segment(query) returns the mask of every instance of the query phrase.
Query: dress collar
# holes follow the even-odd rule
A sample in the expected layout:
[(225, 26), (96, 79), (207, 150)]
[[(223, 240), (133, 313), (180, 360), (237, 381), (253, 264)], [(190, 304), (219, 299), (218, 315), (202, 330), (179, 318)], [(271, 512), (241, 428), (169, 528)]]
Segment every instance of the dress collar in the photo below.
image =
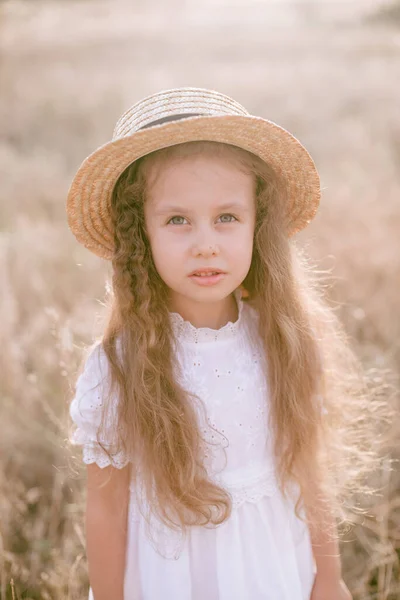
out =
[(230, 321), (220, 328), (216, 329), (205, 327), (197, 328), (188, 321), (184, 320), (182, 316), (178, 313), (174, 312), (169, 313), (174, 334), (176, 339), (181, 341), (198, 343), (207, 342), (212, 342), (234, 338), (238, 333), (242, 326), (243, 318), (243, 308), (244, 304), (242, 298), (242, 290), (238, 287), (234, 292), (234, 296), (236, 300), (238, 309), (238, 319), (234, 322)]

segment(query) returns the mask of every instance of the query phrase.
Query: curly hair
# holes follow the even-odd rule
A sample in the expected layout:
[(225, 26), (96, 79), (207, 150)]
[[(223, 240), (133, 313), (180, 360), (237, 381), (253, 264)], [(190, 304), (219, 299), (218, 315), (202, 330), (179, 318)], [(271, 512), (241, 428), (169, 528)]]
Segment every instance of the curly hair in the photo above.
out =
[(112, 203), (115, 249), (108, 319), (102, 343), (110, 365), (111, 385), (118, 393), (118, 442), (132, 460), (133, 479), (140, 472), (152, 510), (170, 527), (183, 529), (191, 525), (220, 524), (230, 516), (231, 504), (227, 492), (210, 480), (203, 464), (204, 441), (198, 426), (194, 402), (202, 402), (178, 385), (173, 373), (177, 367), (167, 300), (169, 290), (155, 269), (144, 217), (149, 167), (200, 153), (222, 156), (255, 178), (256, 214), (252, 262), (243, 284), (249, 301), (259, 314), (259, 333), (266, 354), (269, 385), (268, 397), (277, 473), (280, 489), (285, 496), (292, 481), (296, 482), (301, 492), (295, 508), (298, 517), (300, 504), (304, 502), (309, 522), (327, 524), (332, 513), (344, 523), (349, 517), (345, 510), (349, 500), (362, 491), (370, 492), (365, 477), (379, 466), (379, 447), (376, 427), (383, 424), (385, 411), (382, 400), (368, 389), (364, 374), (340, 322), (324, 297), (311, 262), (288, 235), (286, 192), (283, 180), (271, 167), (249, 152), (226, 144), (202, 141), (182, 144), (154, 152), (136, 161), (123, 172), (114, 189)]

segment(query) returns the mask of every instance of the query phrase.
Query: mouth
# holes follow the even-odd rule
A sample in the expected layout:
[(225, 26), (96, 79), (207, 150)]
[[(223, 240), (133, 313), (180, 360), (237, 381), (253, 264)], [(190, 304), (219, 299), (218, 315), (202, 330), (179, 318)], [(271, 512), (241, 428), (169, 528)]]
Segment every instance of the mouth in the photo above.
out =
[(208, 277), (217, 275), (221, 274), (225, 274), (222, 270), (218, 269), (207, 268), (205, 269), (199, 269), (195, 271), (194, 271), (189, 275), (190, 277), (194, 276), (199, 277)]
[(221, 270), (217, 268), (200, 268), (189, 275), (190, 280), (199, 286), (212, 286), (217, 284), (221, 281), (226, 277), (226, 273)]

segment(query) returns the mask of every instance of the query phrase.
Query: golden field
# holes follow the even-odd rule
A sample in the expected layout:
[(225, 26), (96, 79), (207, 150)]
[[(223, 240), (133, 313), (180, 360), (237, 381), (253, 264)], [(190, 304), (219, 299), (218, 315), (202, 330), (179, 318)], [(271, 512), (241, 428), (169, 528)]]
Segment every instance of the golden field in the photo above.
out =
[[(400, 5), (378, 2), (230, 0), (99, 1), (10, 1), (0, 2), (0, 279), (1, 283), (0, 424), (0, 599), (84, 599), (88, 589), (83, 520), (85, 472), (77, 451), (74, 459), (68, 446), (68, 407), (83, 347), (100, 334), (109, 266), (79, 245), (67, 228), (64, 204), (70, 181), (83, 158), (109, 139), (118, 116), (138, 99), (161, 89), (184, 85), (213, 88), (234, 97), (252, 113), (264, 116), (292, 131), (312, 153), (321, 176), (323, 195), (317, 218), (298, 238), (329, 283), (327, 291), (372, 381), (383, 382), (389, 401), (397, 404), (400, 360)], [(342, 546), (344, 577), (356, 600), (393, 600), (400, 597), (400, 477), (395, 468), (389, 472), (383, 457), (381, 479), (386, 494), (376, 499), (370, 518), (356, 526)], [(394, 435), (392, 459), (398, 455)]]

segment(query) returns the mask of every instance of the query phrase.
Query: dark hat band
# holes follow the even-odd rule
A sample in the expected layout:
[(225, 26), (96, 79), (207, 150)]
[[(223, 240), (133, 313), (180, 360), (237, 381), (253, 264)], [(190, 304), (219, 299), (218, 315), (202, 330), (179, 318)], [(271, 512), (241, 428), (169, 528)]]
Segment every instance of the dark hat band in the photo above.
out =
[(183, 114), (171, 115), (158, 119), (147, 124), (139, 128), (138, 131), (168, 122), (175, 121), (191, 117), (197, 116), (201, 116), (201, 114), (199, 113), (186, 113), (188, 114)]

